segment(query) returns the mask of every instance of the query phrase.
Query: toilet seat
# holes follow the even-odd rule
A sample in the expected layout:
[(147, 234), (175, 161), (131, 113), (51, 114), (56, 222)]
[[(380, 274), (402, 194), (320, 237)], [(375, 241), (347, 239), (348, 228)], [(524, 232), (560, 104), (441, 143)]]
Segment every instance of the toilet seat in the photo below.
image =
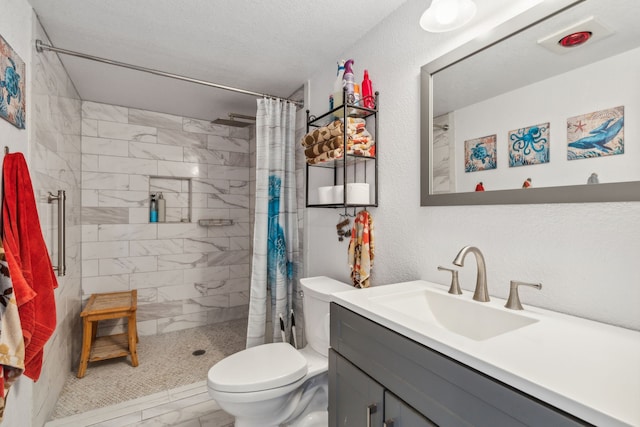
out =
[(208, 387), (219, 392), (246, 393), (262, 391), (286, 386), (302, 379), (307, 373), (307, 360), (295, 349), (287, 343), (271, 343), (249, 348), (229, 356), (217, 363), (208, 372)]

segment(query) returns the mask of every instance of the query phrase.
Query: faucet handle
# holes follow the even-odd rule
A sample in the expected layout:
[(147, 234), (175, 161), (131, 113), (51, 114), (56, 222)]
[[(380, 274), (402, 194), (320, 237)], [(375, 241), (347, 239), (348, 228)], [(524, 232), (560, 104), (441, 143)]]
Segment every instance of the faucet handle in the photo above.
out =
[(457, 295), (461, 295), (462, 293), (461, 289), (460, 288), (458, 276), (458, 270), (447, 268), (442, 266), (438, 266), (437, 269), (442, 271), (448, 271), (452, 273), (452, 278), (450, 288), (448, 292), (448, 293)]
[(542, 289), (542, 283), (529, 283), (518, 281), (510, 280), (510, 290), (509, 294), (508, 299), (505, 305), (506, 308), (516, 310), (524, 310), (519, 298), (518, 289), (519, 285)]

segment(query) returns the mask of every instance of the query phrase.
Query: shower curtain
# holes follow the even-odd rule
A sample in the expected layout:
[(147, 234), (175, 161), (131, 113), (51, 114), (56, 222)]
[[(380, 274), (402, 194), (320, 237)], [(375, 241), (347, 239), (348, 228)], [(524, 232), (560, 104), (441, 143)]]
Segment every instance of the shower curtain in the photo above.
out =
[[(273, 327), (273, 342), (282, 341), (280, 315), (285, 323), (285, 340), (289, 341), (289, 314), (292, 307), (292, 290), (297, 274), (296, 261), (298, 248), (298, 225), (296, 195), (295, 152), (295, 124), (296, 108), (294, 104), (285, 101), (265, 98), (257, 100), (256, 129), (256, 185), (254, 238), (247, 339), (247, 348), (265, 343), (265, 332), (267, 317), (267, 303), (271, 308), (271, 320)], [(270, 291), (270, 300), (266, 300)]]

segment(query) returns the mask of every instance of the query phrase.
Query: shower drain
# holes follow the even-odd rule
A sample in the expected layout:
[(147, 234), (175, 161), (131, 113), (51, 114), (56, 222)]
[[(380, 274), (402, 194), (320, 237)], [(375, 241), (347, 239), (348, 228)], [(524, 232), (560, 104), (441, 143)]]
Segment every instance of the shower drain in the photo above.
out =
[(196, 350), (192, 352), (192, 355), (196, 356), (200, 356), (204, 354), (205, 354), (206, 351), (202, 349), (198, 349), (200, 350)]

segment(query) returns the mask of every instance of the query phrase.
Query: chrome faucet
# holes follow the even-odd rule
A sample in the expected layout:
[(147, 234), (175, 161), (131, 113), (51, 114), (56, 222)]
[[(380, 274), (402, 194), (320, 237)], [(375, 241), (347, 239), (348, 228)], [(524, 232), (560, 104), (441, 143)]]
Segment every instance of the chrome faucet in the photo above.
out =
[(485, 262), (483, 254), (477, 247), (471, 246), (466, 246), (462, 248), (453, 261), (453, 264), (460, 266), (464, 266), (464, 259), (468, 252), (472, 252), (475, 256), (477, 264), (477, 278), (476, 285), (473, 297), (474, 300), (482, 302), (487, 302), (490, 300), (487, 287), (486, 270)]
[(523, 310), (523, 306), (521, 304), (518, 292), (518, 286), (525, 286), (532, 287), (538, 289), (542, 288), (542, 283), (527, 283), (518, 281), (510, 280), (510, 290), (507, 302), (506, 301), (505, 307), (510, 309), (517, 310)]

